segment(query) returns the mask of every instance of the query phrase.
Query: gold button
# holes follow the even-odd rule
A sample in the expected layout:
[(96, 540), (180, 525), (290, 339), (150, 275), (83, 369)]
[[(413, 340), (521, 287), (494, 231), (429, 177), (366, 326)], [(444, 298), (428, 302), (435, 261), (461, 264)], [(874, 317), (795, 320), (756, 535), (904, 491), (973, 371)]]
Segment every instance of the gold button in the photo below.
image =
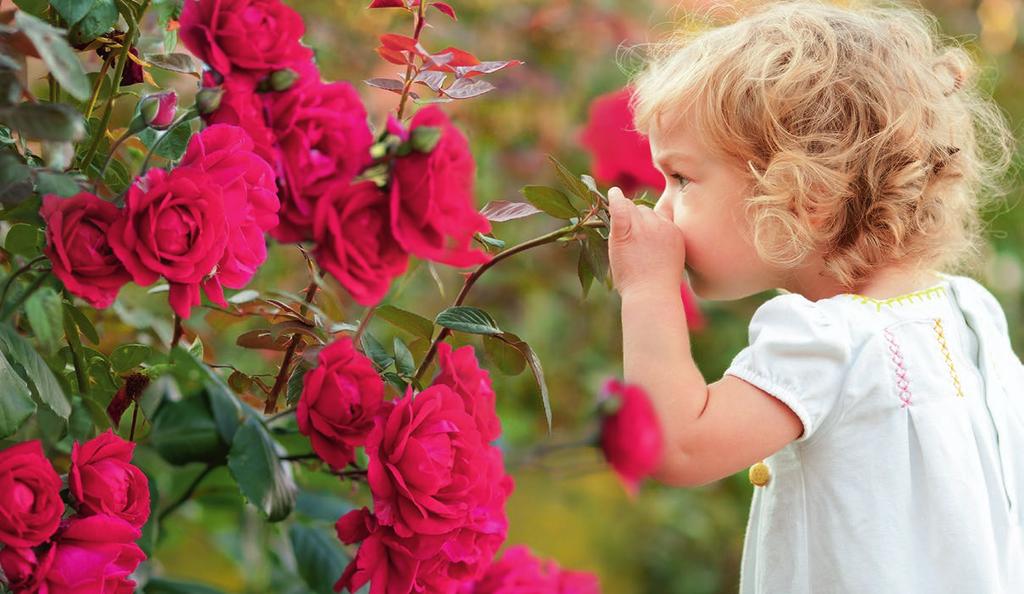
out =
[(748, 473), (750, 482), (755, 486), (763, 487), (770, 481), (770, 471), (768, 466), (762, 461), (751, 466)]

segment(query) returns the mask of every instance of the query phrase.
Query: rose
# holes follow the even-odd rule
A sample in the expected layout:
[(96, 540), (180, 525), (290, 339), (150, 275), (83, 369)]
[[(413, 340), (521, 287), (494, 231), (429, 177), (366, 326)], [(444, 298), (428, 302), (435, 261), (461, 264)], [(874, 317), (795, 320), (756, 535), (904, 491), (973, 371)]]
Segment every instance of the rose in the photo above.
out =
[(268, 93), (265, 100), (281, 161), (281, 224), (270, 233), (283, 243), (313, 238), (313, 220), (318, 200), (334, 185), (347, 182), (372, 162), (369, 149), (374, 140), (367, 121), (367, 112), (355, 88), (347, 82), (322, 83), (313, 81), (283, 93)]
[(374, 418), (383, 403), (384, 386), (371, 361), (354, 349), (352, 341), (349, 337), (340, 337), (318, 353), (318, 366), (305, 373), (302, 394), (295, 412), (300, 432), (310, 437), (314, 451), (334, 468), (342, 469), (353, 460), (355, 447), (366, 444), (367, 435), (374, 425)]
[(684, 309), (688, 329), (696, 331), (704, 328), (707, 323), (692, 292), (688, 284), (684, 282), (680, 286), (680, 294)]
[(241, 127), (227, 124), (214, 124), (190, 138), (186, 151), (174, 174), (180, 176), (183, 168), (194, 167), (204, 172), (221, 189), (227, 226), (227, 241), (223, 255), (217, 265), (215, 273), (203, 283), (203, 288), (213, 301), (226, 306), (221, 285), (238, 289), (247, 285), (267, 256), (265, 233), (277, 225), (279, 205), (273, 170), (265, 161), (253, 151), (254, 142)]
[(627, 87), (620, 90), (602, 95), (592, 101), (589, 111), (589, 118), (580, 135), (579, 140), (592, 155), (594, 178), (607, 184), (620, 187), (625, 194), (631, 194), (645, 186), (655, 189), (659, 194), (664, 190), (665, 180), (653, 165), (649, 141), (633, 129), (633, 119), (629, 104), (631, 88)]
[(465, 525), (470, 510), (488, 501), (487, 474), (479, 471), (488, 463), (488, 446), (483, 441), (474, 419), (466, 411), (461, 397), (446, 385), (431, 385), (413, 398), (411, 385), (405, 397), (398, 399), (390, 411), (378, 416), (367, 438), (368, 479), (378, 521), (392, 527), (400, 537), (444, 534)]
[(269, 164), (276, 173), (279, 167), (279, 157), (274, 134), (267, 121), (261, 96), (255, 89), (256, 82), (250, 77), (240, 76), (230, 76), (219, 83), (213, 71), (206, 71), (203, 75), (203, 89), (219, 88), (222, 92), (214, 110), (209, 113), (202, 114), (202, 118), (207, 125), (219, 124), (230, 124), (242, 127), (253, 141), (253, 150)]
[(191, 306), (200, 304), (200, 283), (210, 274), (225, 252), (228, 241), (228, 234), (222, 194), (219, 185), (198, 167), (183, 167), (167, 172), (159, 168), (150, 169), (144, 177), (137, 178), (127, 192), (124, 216), (111, 225), (109, 242), (115, 253), (138, 284), (147, 286), (163, 275), (170, 283), (169, 302), (175, 313), (184, 319), (189, 316)]
[(167, 130), (173, 121), (177, 104), (177, 96), (174, 90), (148, 95), (140, 101), (139, 106), (140, 111), (146, 124), (150, 127), (157, 130)]
[(613, 378), (605, 383), (602, 390), (602, 407), (614, 411), (602, 418), (600, 443), (605, 457), (619, 476), (631, 496), (635, 496), (641, 479), (651, 474), (660, 464), (663, 453), (663, 435), (655, 409), (643, 389), (637, 385), (627, 384)]
[(42, 590), (50, 594), (68, 594), (108, 592), (117, 594), (134, 592), (135, 582), (127, 578), (146, 556), (134, 541), (141, 537), (141, 531), (122, 519), (107, 515), (94, 515), (84, 518), (72, 517), (57, 535), (51, 552), (52, 559), (44, 577), (45, 583)]
[(10, 547), (33, 547), (45, 541), (56, 531), (65, 507), (60, 495), (62, 485), (61, 480), (44, 454), (39, 439), (14, 445), (0, 452), (0, 541)]
[(406, 271), (409, 257), (392, 238), (389, 223), (389, 197), (371, 181), (363, 181), (351, 185), (346, 181), (333, 184), (318, 202), (314, 224), (315, 250), (314, 254), (319, 265), (337, 279), (359, 304), (366, 306), (375, 305), (385, 296), (393, 279)]
[(467, 412), (476, 419), (478, 428), (486, 442), (491, 442), (501, 434), (500, 421), (495, 411), (495, 395), (488, 372), (480, 368), (472, 345), (466, 345), (454, 350), (450, 344), (441, 341), (438, 346), (438, 362), (439, 372), (432, 382), (433, 385), (444, 384), (450, 387), (463, 398)]
[(10, 589), (17, 594), (38, 592), (42, 574), (48, 569), (52, 559), (52, 546), (41, 558), (30, 548), (3, 547), (0, 551), (0, 571), (5, 578)]
[(79, 515), (107, 514), (121, 518), (133, 526), (141, 527), (150, 515), (150, 494), (147, 478), (140, 469), (131, 464), (135, 444), (124, 440), (109, 430), (80, 445), (76, 440), (72, 447), (71, 466), (68, 477), (69, 489), (79, 503), (78, 509)]
[(500, 560), (492, 563), (483, 577), (475, 582), (465, 582), (459, 590), (459, 594), (597, 594), (600, 590), (596, 576), (585, 572), (565, 571), (553, 560), (543, 561), (533, 555), (529, 548), (523, 545), (516, 545), (505, 550)]
[(184, 45), (194, 54), (224, 76), (235, 70), (264, 72), (285, 67), (294, 62), (312, 59), (312, 51), (301, 44), (300, 40), (305, 30), (302, 18), (296, 11), (279, 0), (187, 0), (181, 10), (179, 35)]
[(120, 288), (130, 280), (131, 276), (114, 253), (108, 241), (109, 228), (121, 215), (121, 211), (114, 205), (88, 192), (81, 192), (69, 198), (61, 198), (55, 195), (44, 196), (40, 214), (46, 222), (46, 245), (43, 251), (51, 261), (53, 272), (71, 293), (81, 297), (97, 308), (109, 307), (116, 298)]
[(411, 120), (409, 132), (405, 132), (393, 118), (389, 122), (389, 129), (404, 139), (410, 138), (418, 127), (439, 127), (441, 132), (439, 140), (429, 153), (414, 151), (394, 159), (391, 182), (398, 189), (392, 196), (391, 222), (393, 235), (406, 251), (419, 257), (458, 267), (466, 267), (488, 262), (491, 257), (487, 252), (471, 250), (474, 233), (488, 233), (491, 229), (489, 220), (476, 210), (473, 191), (475, 166), (466, 137), (450, 122), (444, 112), (435, 106), (427, 106), (418, 111)]

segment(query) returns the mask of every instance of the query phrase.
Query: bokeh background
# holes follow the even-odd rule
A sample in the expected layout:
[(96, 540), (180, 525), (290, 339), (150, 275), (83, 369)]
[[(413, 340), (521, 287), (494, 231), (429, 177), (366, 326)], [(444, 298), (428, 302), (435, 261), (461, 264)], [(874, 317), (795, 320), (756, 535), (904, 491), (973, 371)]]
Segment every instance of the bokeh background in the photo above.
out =
[[(558, 185), (546, 155), (554, 155), (575, 172), (589, 172), (592, 162), (578, 140), (593, 98), (622, 87), (633, 64), (623, 47), (658, 39), (684, 23), (688, 11), (706, 8), (705, 3), (652, 0), (454, 0), (457, 23), (435, 13), (422, 38), (429, 51), (456, 45), (484, 60), (518, 59), (526, 63), (486, 77), (499, 88), (478, 98), (443, 106), (467, 134), (477, 161), (476, 195), (479, 208), (493, 200), (522, 200), (519, 188), (531, 184)], [(607, 594), (725, 594), (737, 590), (741, 549), (752, 489), (745, 472), (703, 487), (679, 490), (648, 482), (633, 501), (592, 450), (570, 450), (539, 465), (513, 467), (517, 487), (509, 502), (510, 530), (507, 545), (522, 543), (567, 568), (596, 572)], [(538, 387), (528, 370), (516, 376), (501, 375), (486, 359), (478, 337), (456, 334), (454, 344), (474, 344), (493, 377), (509, 460), (527, 447), (582, 437), (591, 427), (591, 406), (603, 380), (622, 374), (619, 297), (597, 282), (584, 299), (576, 272), (578, 250), (561, 243), (528, 251), (494, 267), (477, 284), (466, 303), (487, 309), (501, 326), (528, 341), (542, 360), (553, 407), (554, 435), (548, 437)], [(237, 489), (222, 469), (208, 479), (168, 525), (151, 562), (155, 573), (199, 581), (227, 592), (285, 592), (266, 561), (281, 536), (241, 503)], [(397, 95), (362, 84), (363, 79), (394, 76), (400, 68), (385, 62), (374, 52), (379, 33), (411, 33), (411, 19), (401, 10), (366, 10), (367, 3), (350, 0), (291, 0), (307, 24), (306, 43), (314, 48), (325, 80), (348, 80), (358, 88), (378, 129), (397, 106)], [(1019, 41), (1024, 17), (1021, 0), (929, 0), (921, 4), (937, 15), (946, 34), (962, 39), (983, 66), (982, 85), (1003, 108), (1016, 131), (1024, 115), (1024, 56)], [(999, 210), (990, 212), (990, 248), (985, 268), (972, 272), (1003, 304), (1018, 354), (1024, 351), (1021, 311), (1023, 211), (1018, 205), (1021, 191), (1014, 189)], [(693, 353), (707, 381), (716, 381), (747, 340), (747, 325), (753, 312), (771, 293), (733, 302), (699, 302), (707, 324), (692, 336)], [(233, 342), (249, 323), (204, 309), (187, 322), (206, 341), (207, 360), (230, 364), (250, 375), (272, 374), (281, 355), (240, 349)], [(459, 270), (413, 261), (413, 269), (394, 286), (385, 301), (430, 318), (452, 303), (463, 281)], [(164, 297), (130, 285), (124, 291), (113, 318), (103, 318), (101, 333), (111, 346), (125, 342), (131, 327), (142, 328), (164, 345), (172, 332)], [(275, 246), (252, 288), (299, 293), (308, 281), (295, 246)], [(326, 529), (347, 508), (341, 483), (308, 477), (306, 485), (318, 485), (322, 496), (300, 499), (299, 512)], [(494, 224), (494, 235), (512, 245), (549, 232), (560, 223), (539, 216)], [(339, 288), (316, 302), (333, 319), (357, 323), (364, 311)], [(197, 87), (193, 77), (153, 71), (160, 85), (178, 89), (182, 105), (189, 105)], [(180, 492), (200, 470), (198, 466), (161, 477), (160, 493)], [(371, 332), (385, 345), (397, 331), (378, 319)], [(45, 82), (34, 76), (37, 95), (45, 96)], [(152, 30), (148, 41), (159, 44), (161, 32)]]

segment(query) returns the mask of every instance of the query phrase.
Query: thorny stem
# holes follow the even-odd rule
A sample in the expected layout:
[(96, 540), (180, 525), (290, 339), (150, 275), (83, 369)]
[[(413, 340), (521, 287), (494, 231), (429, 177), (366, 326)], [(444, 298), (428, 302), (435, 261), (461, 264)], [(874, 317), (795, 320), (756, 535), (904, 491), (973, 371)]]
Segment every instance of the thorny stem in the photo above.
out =
[[(286, 352), (279, 371), (272, 389), (267, 399), (264, 410), (264, 414), (270, 414), (275, 412), (279, 395), (284, 386), (287, 382), (289, 370), (297, 348), (302, 340), (302, 336), (299, 332), (292, 335), (291, 341)], [(314, 278), (307, 287), (305, 295), (305, 303), (308, 304), (312, 303), (318, 289), (318, 285), (315, 278)], [(304, 315), (306, 310), (304, 305), (299, 311)]]

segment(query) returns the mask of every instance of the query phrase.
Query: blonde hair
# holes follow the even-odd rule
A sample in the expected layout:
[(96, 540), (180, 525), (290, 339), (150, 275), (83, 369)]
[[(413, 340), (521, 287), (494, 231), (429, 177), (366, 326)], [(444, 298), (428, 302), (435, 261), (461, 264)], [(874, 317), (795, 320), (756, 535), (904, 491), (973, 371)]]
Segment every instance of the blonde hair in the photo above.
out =
[(745, 204), (758, 254), (767, 262), (793, 268), (816, 250), (823, 255), (827, 274), (850, 288), (882, 265), (905, 264), (954, 272), (978, 265), (984, 243), (980, 212), (989, 200), (1006, 191), (1000, 180), (1012, 161), (1016, 141), (999, 107), (976, 88), (977, 64), (956, 42), (944, 46), (933, 16), (923, 10), (900, 6), (867, 5), (839, 7), (808, 0), (764, 3), (733, 23), (703, 31), (679, 30), (669, 41), (656, 43), (643, 68), (631, 78), (634, 127), (647, 136), (652, 123), (668, 125), (687, 109), (710, 147), (750, 172), (753, 191)]

